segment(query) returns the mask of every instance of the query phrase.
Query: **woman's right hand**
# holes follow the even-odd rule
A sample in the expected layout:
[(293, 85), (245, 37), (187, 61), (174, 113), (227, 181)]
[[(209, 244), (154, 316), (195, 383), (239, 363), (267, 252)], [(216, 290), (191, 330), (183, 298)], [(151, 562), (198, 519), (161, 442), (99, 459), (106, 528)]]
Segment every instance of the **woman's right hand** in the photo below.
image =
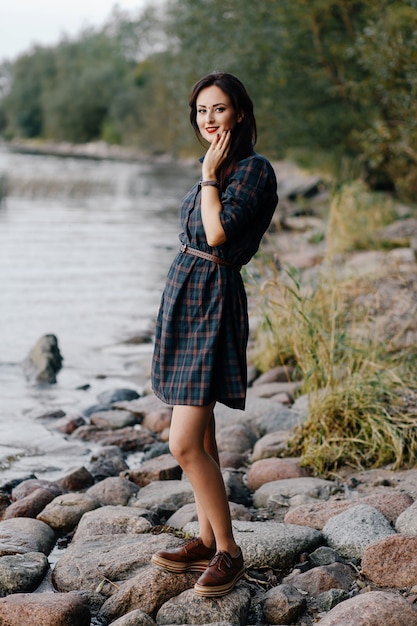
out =
[(229, 151), (231, 139), (231, 130), (226, 130), (221, 133), (216, 135), (208, 149), (203, 161), (202, 170), (202, 176), (203, 180), (213, 180), (217, 178), (217, 172), (220, 166), (224, 163)]

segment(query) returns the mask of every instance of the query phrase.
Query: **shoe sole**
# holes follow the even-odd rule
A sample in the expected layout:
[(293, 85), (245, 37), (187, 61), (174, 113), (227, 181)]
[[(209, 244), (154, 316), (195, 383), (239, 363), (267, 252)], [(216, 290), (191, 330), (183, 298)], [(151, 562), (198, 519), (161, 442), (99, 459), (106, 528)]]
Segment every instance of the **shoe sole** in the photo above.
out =
[(158, 566), (170, 572), (177, 573), (182, 573), (190, 571), (195, 572), (204, 572), (207, 568), (209, 563), (209, 559), (205, 560), (191, 561), (193, 562), (185, 563), (177, 562), (166, 559), (156, 554), (152, 556), (151, 561), (153, 564)]
[(201, 596), (209, 597), (212, 596), (221, 596), (225, 595), (231, 591), (240, 579), (244, 576), (245, 568), (243, 567), (234, 578), (233, 580), (223, 585), (215, 586), (202, 586), (197, 583), (195, 584), (194, 589), (195, 593)]

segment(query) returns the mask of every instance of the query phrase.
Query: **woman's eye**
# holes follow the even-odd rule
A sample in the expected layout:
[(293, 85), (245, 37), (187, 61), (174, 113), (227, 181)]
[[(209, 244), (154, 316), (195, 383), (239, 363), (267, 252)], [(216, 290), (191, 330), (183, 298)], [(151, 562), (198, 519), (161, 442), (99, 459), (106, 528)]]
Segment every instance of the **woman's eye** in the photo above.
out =
[(218, 107), (216, 110), (216, 111), (222, 113), (220, 112), (224, 112), (225, 108), (224, 110), (224, 107)]
[(197, 113), (198, 112), (200, 114), (205, 114), (206, 112), (206, 110), (204, 109), (198, 109)]

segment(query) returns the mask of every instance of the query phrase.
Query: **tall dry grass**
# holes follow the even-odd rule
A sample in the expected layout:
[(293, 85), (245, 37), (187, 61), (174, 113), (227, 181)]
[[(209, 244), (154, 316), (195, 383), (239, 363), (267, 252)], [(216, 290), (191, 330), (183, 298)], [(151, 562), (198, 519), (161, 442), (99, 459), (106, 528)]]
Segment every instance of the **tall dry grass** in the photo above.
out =
[[(308, 395), (309, 407), (307, 420), (296, 428), (289, 447), (290, 454), (300, 455), (302, 464), (318, 475), (329, 475), (345, 464), (359, 469), (391, 464), (394, 469), (414, 465), (417, 461), (417, 387), (415, 377), (417, 346), (410, 346), (401, 353), (387, 349), (385, 332), (374, 319), (372, 310), (363, 305), (363, 299), (357, 295), (375, 292), (375, 277), (339, 279), (328, 262), (317, 273), (314, 280), (308, 282), (293, 267), (280, 272), (273, 264), (261, 268), (262, 280), (259, 302), (261, 322), (256, 332), (257, 351), (254, 363), (262, 372), (278, 364), (293, 364), (302, 382), (301, 393)], [(344, 248), (339, 237), (340, 232), (351, 232), (349, 248), (353, 245), (354, 233), (361, 231), (362, 241), (370, 240), (375, 224), (374, 218), (369, 219), (367, 228), (361, 212), (369, 210), (369, 204), (357, 210), (358, 220), (351, 209), (352, 195), (349, 191), (346, 211), (340, 197), (336, 199), (337, 213), (327, 231), (328, 243), (331, 234), (337, 232), (337, 240), (330, 245), (333, 254)], [(344, 217), (349, 225), (336, 228), (336, 223)], [(390, 211), (377, 223), (387, 220)]]

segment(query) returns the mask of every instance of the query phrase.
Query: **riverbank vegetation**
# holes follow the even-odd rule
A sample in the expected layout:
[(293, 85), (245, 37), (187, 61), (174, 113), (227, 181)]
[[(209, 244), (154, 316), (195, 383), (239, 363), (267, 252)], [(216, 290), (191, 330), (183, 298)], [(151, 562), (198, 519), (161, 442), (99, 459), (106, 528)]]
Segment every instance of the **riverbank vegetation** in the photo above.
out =
[(50, 48), (37, 46), (0, 68), (0, 135), (8, 141), (40, 140), (79, 143), (99, 140), (149, 153), (185, 157), (196, 154), (196, 142), (189, 128), (187, 102), (190, 87), (201, 75), (217, 69), (233, 72), (243, 80), (254, 99), (259, 127), (258, 150), (272, 159), (290, 159), (328, 176), (333, 185), (325, 236), (327, 256), (312, 282), (288, 267), (286, 273), (271, 266), (263, 287), (263, 321), (258, 331), (258, 366), (262, 371), (276, 364), (294, 364), (310, 401), (309, 418), (294, 436), (292, 452), (302, 455), (303, 462), (320, 473), (333, 472), (342, 464), (366, 467), (390, 463), (396, 468), (414, 462), (417, 456), (415, 369), (417, 345), (396, 346), (392, 334), (375, 322), (375, 303), (364, 295), (377, 294), (379, 282), (388, 278), (384, 268), (370, 279), (347, 277), (337, 270), (339, 258), (355, 250), (387, 250), (390, 245), (375, 233), (396, 217), (395, 201), (415, 202), (417, 176), (417, 0), (265, 0), (261, 3), (244, 3), (233, 0), (169, 0), (134, 15), (115, 9), (104, 28), (87, 30)]
[[(328, 215), (324, 259), (308, 272), (298, 271), (290, 266), (277, 267), (275, 262), (265, 268), (265, 258), (260, 264), (257, 286), (262, 295), (257, 298), (260, 323), (256, 332), (255, 364), (263, 372), (277, 365), (283, 366), (301, 382), (301, 393), (308, 396), (308, 413), (306, 421), (302, 421), (290, 443), (289, 454), (300, 455), (303, 464), (323, 476), (335, 474), (343, 465), (359, 469), (389, 465), (394, 469), (413, 466), (417, 457), (417, 387), (415, 377), (417, 357), (417, 327), (414, 323), (417, 299), (417, 274), (415, 262), (408, 265), (389, 259), (389, 248), (408, 247), (410, 241), (384, 240), (383, 227), (394, 222), (395, 205), (391, 197), (367, 190), (361, 182), (343, 186), (333, 197)], [(366, 254), (373, 250), (377, 256), (370, 271), (366, 267)], [(362, 269), (349, 269), (349, 258), (356, 254)], [(404, 293), (412, 308), (401, 310)]]

